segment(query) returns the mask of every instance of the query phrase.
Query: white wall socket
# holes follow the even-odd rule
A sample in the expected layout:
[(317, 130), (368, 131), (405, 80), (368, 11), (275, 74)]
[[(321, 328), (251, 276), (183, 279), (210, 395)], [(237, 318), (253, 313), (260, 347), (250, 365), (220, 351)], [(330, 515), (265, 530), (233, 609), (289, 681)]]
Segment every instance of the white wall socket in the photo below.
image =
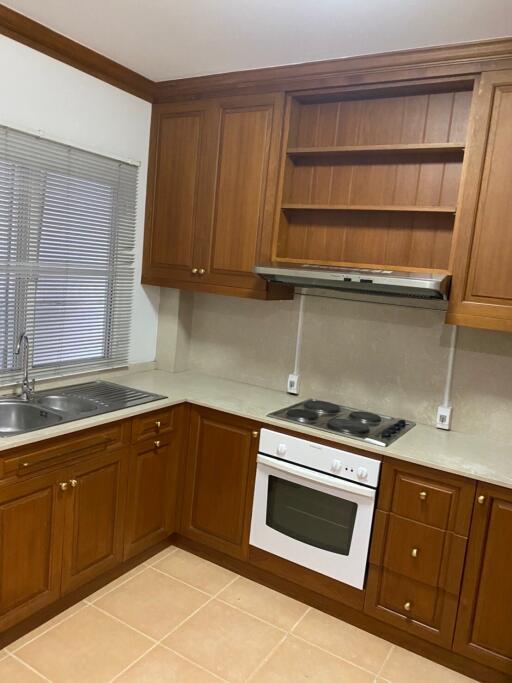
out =
[(300, 375), (296, 374), (289, 374), (287, 382), (287, 393), (295, 395), (299, 394), (300, 379)]
[(438, 429), (451, 430), (452, 412), (452, 406), (439, 406), (437, 411), (436, 426)]

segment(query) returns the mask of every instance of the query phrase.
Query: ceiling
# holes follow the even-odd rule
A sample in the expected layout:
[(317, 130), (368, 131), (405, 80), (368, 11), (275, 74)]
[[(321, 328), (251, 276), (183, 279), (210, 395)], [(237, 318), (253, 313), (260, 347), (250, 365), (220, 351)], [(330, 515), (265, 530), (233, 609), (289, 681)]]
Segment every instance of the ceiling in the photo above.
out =
[(395, 50), (477, 40), (512, 35), (512, 0), (180, 0), (30, 0), (9, 0), (5, 5), (156, 81)]

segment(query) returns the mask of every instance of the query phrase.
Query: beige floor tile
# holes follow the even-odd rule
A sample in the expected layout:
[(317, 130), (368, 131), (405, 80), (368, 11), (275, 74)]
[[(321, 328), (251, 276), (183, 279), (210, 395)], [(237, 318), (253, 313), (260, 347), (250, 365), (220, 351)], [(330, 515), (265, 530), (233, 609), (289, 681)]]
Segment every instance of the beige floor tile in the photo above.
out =
[(11, 657), (0, 658), (0, 680), (3, 683), (42, 683), (46, 680), (44, 678), (35, 673), (22, 663)]
[(142, 564), (127, 572), (97, 591), (93, 593), (84, 600), (87, 602), (93, 603), (95, 602), (105, 595), (146, 569), (146, 565)]
[(183, 658), (161, 646), (157, 646), (116, 679), (116, 683), (219, 683), (220, 679), (183, 659)]
[(276, 626), (286, 630), (291, 629), (309, 608), (304, 604), (250, 580), (240, 577), (217, 596), (219, 600), (225, 601), (232, 605), (270, 622)]
[(285, 641), (281, 644), (251, 679), (251, 683), (344, 683), (373, 683), (375, 676), (314, 647), (297, 639), (292, 636), (288, 636)]
[(165, 645), (227, 680), (234, 682), (244, 681), (266, 657), (282, 637), (282, 632), (269, 625), (218, 601), (212, 601), (163, 641)]
[(88, 606), (16, 652), (17, 656), (55, 683), (105, 683), (122, 671), (152, 646), (153, 642), (135, 631), (102, 613), (92, 606)]
[(158, 641), (162, 638), (209, 599), (207, 595), (196, 590), (166, 575), (151, 568), (146, 569), (93, 604)]
[(194, 555), (177, 548), (177, 551), (168, 555), (154, 564), (155, 568), (191, 585), (210, 594), (215, 594), (229, 584), (237, 575), (221, 567)]
[(294, 634), (334, 654), (375, 673), (379, 672), (392, 647), (390, 643), (331, 616), (314, 609), (312, 609), (301, 621), (295, 630)]
[(169, 546), (158, 553), (154, 555), (144, 562), (145, 566), (150, 566), (158, 562), (172, 553), (176, 552), (178, 549), (174, 546)]
[(381, 678), (396, 683), (429, 683), (469, 683), (473, 680), (422, 657), (401, 648), (395, 647), (380, 674)]
[(54, 626), (68, 618), (86, 606), (85, 602), (79, 602), (54, 617), (7, 646), (6, 650), (10, 652), (14, 652), (30, 641), (33, 640)]

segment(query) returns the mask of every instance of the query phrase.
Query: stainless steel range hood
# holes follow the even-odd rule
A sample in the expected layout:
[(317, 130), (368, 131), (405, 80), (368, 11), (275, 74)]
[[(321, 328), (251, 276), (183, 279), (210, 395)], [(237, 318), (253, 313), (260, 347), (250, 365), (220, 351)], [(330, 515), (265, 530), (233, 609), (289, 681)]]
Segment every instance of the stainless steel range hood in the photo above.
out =
[(256, 266), (254, 271), (268, 281), (284, 283), (303, 287), (342, 290), (354, 292), (363, 292), (367, 294), (376, 294), (427, 299), (447, 300), (451, 278), (450, 275), (430, 273), (404, 272), (390, 270), (370, 269), (334, 268), (297, 265), (293, 267)]

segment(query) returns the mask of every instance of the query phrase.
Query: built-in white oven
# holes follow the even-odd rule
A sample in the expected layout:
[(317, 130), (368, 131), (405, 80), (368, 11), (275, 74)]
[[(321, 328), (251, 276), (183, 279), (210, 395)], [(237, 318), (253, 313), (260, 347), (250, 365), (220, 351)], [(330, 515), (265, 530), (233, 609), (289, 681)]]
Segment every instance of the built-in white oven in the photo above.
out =
[(381, 463), (375, 459), (269, 430), (261, 429), (250, 537), (251, 545), (357, 588), (363, 588)]

